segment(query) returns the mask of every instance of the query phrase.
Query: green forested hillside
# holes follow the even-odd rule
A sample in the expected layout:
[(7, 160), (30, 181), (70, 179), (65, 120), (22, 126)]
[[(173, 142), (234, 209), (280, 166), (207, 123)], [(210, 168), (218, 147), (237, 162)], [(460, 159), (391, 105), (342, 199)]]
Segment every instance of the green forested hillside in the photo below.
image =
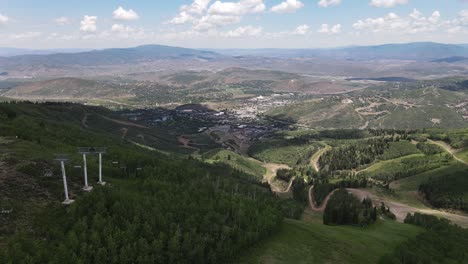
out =
[[(0, 136), (2, 169), (0, 173), (2, 198), (0, 207), (13, 213), (0, 215), (2, 230), (0, 238), (0, 263), (7, 263), (179, 263), (191, 260), (200, 263), (218, 263), (231, 258), (243, 249), (275, 232), (280, 227), (282, 215), (278, 202), (264, 186), (251, 176), (222, 165), (208, 165), (198, 161), (167, 156), (124, 142), (119, 137), (81, 126), (81, 111), (86, 107), (70, 104), (48, 104), (42, 105), (20, 104), (1, 104)], [(81, 192), (82, 180), (81, 172), (72, 167), (81, 163), (79, 154), (75, 154), (77, 146), (105, 146), (110, 149), (105, 156), (104, 173), (108, 185), (97, 188), (90, 194)], [(69, 153), (71, 158), (67, 166), (71, 196), (77, 201), (69, 207), (64, 207), (59, 203), (63, 198), (61, 181), (58, 165), (52, 161), (54, 153)], [(91, 177), (95, 177), (96, 166), (95, 159), (90, 157), (88, 169)], [(89, 111), (103, 110), (85, 108)], [(49, 170), (53, 176), (46, 175)], [(90, 180), (94, 186), (95, 179)]]
[[(424, 197), (417, 194), (418, 189), (432, 206), (466, 210), (466, 166), (455, 159), (449, 150), (461, 158), (465, 150), (465, 130), (441, 130), (435, 129), (407, 131), (385, 130), (343, 130), (323, 131), (303, 130), (272, 133), (256, 141), (250, 153), (267, 161), (290, 164), (292, 171), (277, 171), (284, 166), (269, 167), (268, 173), (260, 161), (222, 149), (216, 144), (207, 144), (195, 154), (180, 146), (177, 137), (196, 128), (196, 124), (178, 121), (165, 127), (153, 128), (119, 119), (118, 115), (106, 109), (66, 103), (1, 103), (0, 108), (0, 258), (0, 263), (300, 263), (387, 263), (406, 263), (398, 257), (407, 255), (415, 240), (424, 240), (410, 258), (424, 259), (423, 251), (454, 237), (457, 229), (426, 230), (420, 227), (396, 222), (378, 209), (382, 200), (392, 210), (426, 211), (432, 214), (466, 219), (464, 215), (438, 211), (423, 205)], [(82, 157), (76, 153), (79, 146), (108, 147), (103, 166), (106, 186), (97, 186), (97, 156), (88, 156), (89, 182), (96, 188), (90, 193), (83, 192)], [(69, 154), (70, 160), (66, 165), (70, 195), (76, 201), (71, 206), (63, 207), (63, 188), (59, 165), (53, 161), (55, 153)], [(263, 174), (294, 181), (289, 188), (273, 188), (261, 182)], [(363, 195), (358, 200), (344, 190), (338, 193), (343, 200), (356, 202), (343, 206), (328, 194), (338, 188), (352, 188)], [(435, 250), (431, 257), (438, 260), (447, 256), (454, 260), (462, 260), (465, 256)], [(320, 147), (323, 151), (318, 156), (319, 167), (311, 157)], [(312, 209), (314, 201), (325, 210)], [(323, 210), (326, 216), (328, 226), (323, 225)], [(462, 147), (451, 151), (449, 144)], [(352, 224), (356, 226), (334, 226), (334, 224)], [(352, 221), (340, 221), (350, 215)]]

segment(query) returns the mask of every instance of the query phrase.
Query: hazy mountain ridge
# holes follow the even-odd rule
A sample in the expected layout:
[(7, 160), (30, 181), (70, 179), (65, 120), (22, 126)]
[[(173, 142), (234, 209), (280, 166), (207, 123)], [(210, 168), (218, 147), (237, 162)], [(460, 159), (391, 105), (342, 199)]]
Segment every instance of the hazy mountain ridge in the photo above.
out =
[(179, 59), (188, 59), (211, 60), (217, 58), (224, 57), (214, 52), (191, 49), (158, 45), (147, 45), (133, 48), (121, 48), (98, 50), (76, 53), (60, 53), (45, 55), (24, 55), (5, 58), (1, 58), (0, 62), (4, 67), (9, 68), (21, 67), (23, 65), (34, 65), (63, 66), (75, 65), (84, 66), (93, 66), (138, 63), (157, 60), (168, 59), (178, 60)]
[(213, 50), (227, 55), (238, 56), (255, 56), (278, 57), (325, 57), (338, 59), (357, 60), (408, 60), (429, 61), (447, 57), (464, 56), (468, 56), (468, 45), (445, 44), (428, 42), (416, 42), (418, 43), (395, 44), (388, 44), (372, 46), (358, 46), (324, 49), (254, 49), (250, 50), (246, 49), (237, 49)]
[(47, 55), (61, 53), (78, 53), (91, 51), (93, 49), (28, 49), (12, 48), (6, 47), (4, 48), (0, 48), (0, 56), (3, 57), (21, 56), (24, 55)]

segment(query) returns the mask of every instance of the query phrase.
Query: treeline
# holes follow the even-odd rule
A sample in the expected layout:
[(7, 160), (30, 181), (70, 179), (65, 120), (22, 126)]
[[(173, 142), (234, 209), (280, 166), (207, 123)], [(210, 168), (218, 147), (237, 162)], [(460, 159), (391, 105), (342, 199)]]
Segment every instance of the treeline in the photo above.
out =
[(442, 156), (432, 156), (412, 157), (403, 159), (396, 165), (389, 165), (387, 170), (383, 171), (373, 172), (367, 172), (365, 171), (360, 174), (363, 177), (368, 177), (379, 180), (383, 181), (388, 182), (405, 178), (412, 176), (430, 171), (448, 165), (452, 157), (448, 155), (444, 155)]
[(308, 200), (308, 186), (304, 181), (304, 180), (300, 178), (297, 178), (293, 181), (291, 189), (292, 188), (293, 199), (299, 203), (303, 205), (307, 204)]
[(279, 169), (276, 174), (276, 178), (278, 179), (289, 183), (292, 178), (294, 177), (295, 173), (295, 171), (294, 170), (286, 169)]
[(368, 130), (371, 135), (378, 137), (385, 136), (389, 136), (393, 137), (398, 136), (402, 138), (400, 139), (407, 139), (412, 135), (418, 132), (416, 131), (418, 130), (410, 130), (392, 129), (370, 129)]
[(347, 179), (340, 181), (336, 183), (329, 183), (327, 180), (323, 181), (317, 181), (315, 182), (313, 192), (315, 202), (316, 200), (317, 205), (321, 205), (327, 196), (334, 190), (340, 188), (367, 188), (369, 184), (366, 178), (363, 178), (359, 179)]
[(443, 208), (460, 210), (468, 212), (468, 177), (467, 179), (468, 169), (459, 168), (447, 173), (449, 174), (431, 178), (426, 182), (420, 185), (419, 190), (425, 197), (428, 202), (433, 206), (439, 208)]
[(342, 170), (350, 170), (360, 168), (358, 167), (372, 163), (378, 156), (383, 154), (389, 147), (389, 142), (393, 142), (393, 138), (375, 138), (373, 139), (364, 140), (357, 142), (355, 142), (332, 149), (321, 156), (319, 160), (320, 166), (322, 168), (329, 171)]
[(373, 206), (372, 202), (369, 198), (365, 198), (362, 202), (357, 198), (345, 189), (340, 189), (333, 194), (327, 204), (323, 217), (323, 223), (326, 225), (356, 225), (365, 226), (369, 225), (377, 220), (377, 208)]
[(435, 216), (425, 215), (418, 213), (408, 215), (405, 220), (405, 223), (419, 226), (425, 229), (425, 231), (397, 247), (392, 254), (382, 257), (380, 264), (386, 264), (422, 263), (434, 264), (445, 263), (468, 263), (468, 230), (451, 224), (447, 219), (440, 219)]
[(437, 145), (427, 143), (423, 143), (421, 142), (416, 144), (417, 148), (426, 155), (434, 155), (439, 154), (444, 152), (444, 150), (440, 147)]
[(369, 135), (366, 131), (357, 129), (340, 129), (336, 130), (328, 130), (320, 131), (318, 135), (320, 139), (321, 138), (326, 138), (339, 140), (342, 139), (361, 139), (366, 137)]
[(468, 129), (463, 129), (446, 130), (440, 129), (430, 129), (426, 131), (422, 131), (428, 134), (430, 139), (438, 141), (443, 141), (451, 145), (452, 147), (457, 149), (464, 148), (468, 147)]

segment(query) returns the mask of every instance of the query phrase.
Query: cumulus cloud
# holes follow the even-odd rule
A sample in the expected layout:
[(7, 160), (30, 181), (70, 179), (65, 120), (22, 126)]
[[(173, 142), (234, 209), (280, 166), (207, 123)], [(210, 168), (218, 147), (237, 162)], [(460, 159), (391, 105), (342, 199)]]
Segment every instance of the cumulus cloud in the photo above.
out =
[(58, 26), (62, 26), (70, 24), (70, 19), (66, 17), (61, 17), (57, 18), (54, 20), (55, 24), (60, 25)]
[(236, 29), (230, 31), (224, 34), (223, 35), (223, 36), (228, 37), (248, 37), (257, 36), (261, 34), (263, 30), (261, 27), (246, 26), (244, 27), (240, 27)]
[(468, 33), (468, 10), (463, 10), (459, 12), (458, 17), (450, 21), (446, 22), (447, 28), (448, 26), (447, 32), (452, 33)]
[(9, 17), (2, 14), (0, 14), (0, 25), (3, 25), (8, 23), (9, 19)]
[(216, 1), (211, 4), (212, 0), (194, 0), (191, 5), (183, 5), (180, 9), (179, 14), (169, 21), (170, 24), (181, 24), (192, 23), (192, 30), (199, 31), (206, 31), (232, 24), (239, 23), (245, 15), (249, 14), (260, 13), (266, 10), (266, 7), (263, 0), (242, 0), (234, 2), (230, 2)]
[(114, 24), (113, 26), (112, 24), (111, 30), (112, 32), (121, 33), (129, 33), (134, 31), (135, 30), (131, 27), (122, 25), (123, 24)]
[(213, 15), (206, 15), (195, 21), (194, 22), (193, 29), (201, 31), (208, 30), (228, 25), (233, 24), (239, 23), (241, 20), (241, 16), (233, 16)]
[(338, 34), (342, 32), (342, 26), (341, 24), (337, 24), (332, 26), (327, 24), (322, 24), (318, 31), (319, 33), (328, 34)]
[(333, 6), (341, 4), (341, 0), (320, 0), (318, 3), (318, 5), (322, 7), (326, 7)]
[(113, 13), (113, 18), (117, 20), (130, 21), (139, 19), (139, 15), (133, 10), (132, 9), (126, 10), (122, 7), (120, 5)]
[(413, 12), (408, 15), (408, 17), (401, 17), (394, 13), (390, 13), (383, 17), (372, 18), (368, 18), (363, 20), (359, 20), (353, 24), (353, 28), (359, 31), (380, 32), (414, 33), (427, 32), (434, 31), (442, 27), (444, 23), (440, 19), (441, 16), (439, 11), (434, 11), (431, 16), (425, 17), (421, 12), (414, 8)]
[(272, 12), (283, 13), (291, 13), (296, 11), (304, 7), (304, 5), (301, 1), (295, 0), (287, 0), (277, 5), (272, 7), (271, 10)]
[(303, 25), (301, 25), (296, 28), (293, 33), (295, 35), (306, 35), (309, 31), (310, 28), (309, 25), (305, 24)]
[(408, 3), (410, 1), (408, 0), (372, 0), (370, 4), (371, 6), (387, 8), (393, 7), (397, 5), (404, 5)]
[(91, 16), (85, 15), (81, 21), (80, 24), (80, 31), (90, 33), (96, 32), (97, 30), (97, 16)]
[(210, 6), (208, 10), (208, 14), (214, 15), (233, 16), (239, 16), (251, 13), (259, 13), (265, 11), (266, 7), (263, 0), (242, 0), (238, 2), (226, 2), (216, 1)]
[(169, 21), (169, 23), (174, 24), (186, 24), (184, 23), (190, 22), (194, 20), (194, 15), (199, 15), (203, 14), (204, 11), (206, 11), (211, 0), (194, 0), (194, 2), (190, 5), (183, 5), (180, 9), (180, 10), (179, 14)]

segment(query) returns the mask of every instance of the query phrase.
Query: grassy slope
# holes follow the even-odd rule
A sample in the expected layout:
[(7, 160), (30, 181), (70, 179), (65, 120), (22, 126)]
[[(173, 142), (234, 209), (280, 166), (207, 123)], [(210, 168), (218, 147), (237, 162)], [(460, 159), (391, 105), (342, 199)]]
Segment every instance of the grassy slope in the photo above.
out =
[(309, 215), (309, 219), (301, 221), (291, 220), (286, 220), (282, 230), (270, 239), (249, 251), (245, 256), (241, 258), (240, 263), (377, 263), (381, 257), (392, 252), (394, 248), (408, 239), (414, 237), (424, 230), (417, 227), (398, 223), (390, 221), (379, 221), (371, 227), (364, 229), (358, 227), (342, 226), (326, 226), (322, 224), (320, 215)]
[(446, 177), (447, 175), (461, 171), (466, 170), (467, 166), (457, 163), (452, 165), (444, 167), (434, 170), (430, 171), (410, 177), (397, 181), (394, 185), (394, 189), (400, 194), (404, 196), (404, 193), (414, 192), (414, 191), (419, 189), (419, 186), (430, 178)]
[(381, 159), (386, 160), (394, 159), (400, 157), (409, 155), (413, 154), (417, 154), (420, 153), (420, 152), (416, 146), (407, 141), (401, 141), (397, 142), (392, 142), (389, 144), (389, 148), (385, 150), (384, 154), (380, 157)]
[(277, 108), (270, 110), (267, 115), (283, 120), (288, 120), (293, 122), (297, 122), (309, 125), (315, 127), (338, 128), (358, 128), (364, 125), (364, 122), (354, 110), (353, 105), (345, 105), (341, 103), (341, 100), (331, 99), (327, 99), (325, 100), (314, 100)]
[[(290, 146), (274, 147), (262, 150), (252, 154), (256, 159), (271, 163), (288, 164), (286, 165), (293, 166), (297, 165), (297, 161), (306, 157), (308, 152), (314, 152), (318, 149), (313, 145), (297, 146), (292, 145)], [(305, 159), (304, 162), (308, 162)]]
[(462, 150), (462, 151), (456, 154), (456, 156), (466, 162), (468, 162), (468, 149), (464, 150)]
[(376, 163), (373, 164), (364, 170), (362, 170), (371, 173), (379, 173), (379, 172), (384, 170), (388, 170), (389, 168), (398, 167), (401, 161), (405, 159), (425, 156), (422, 154), (413, 154), (405, 156), (404, 156), (393, 159), (386, 160), (380, 161)]
[(244, 172), (251, 175), (255, 176), (261, 180), (266, 171), (266, 169), (262, 166), (260, 162), (239, 155), (231, 151), (222, 149), (216, 149), (206, 153), (203, 157), (207, 163), (212, 163), (219, 162), (224, 163), (234, 168)]

